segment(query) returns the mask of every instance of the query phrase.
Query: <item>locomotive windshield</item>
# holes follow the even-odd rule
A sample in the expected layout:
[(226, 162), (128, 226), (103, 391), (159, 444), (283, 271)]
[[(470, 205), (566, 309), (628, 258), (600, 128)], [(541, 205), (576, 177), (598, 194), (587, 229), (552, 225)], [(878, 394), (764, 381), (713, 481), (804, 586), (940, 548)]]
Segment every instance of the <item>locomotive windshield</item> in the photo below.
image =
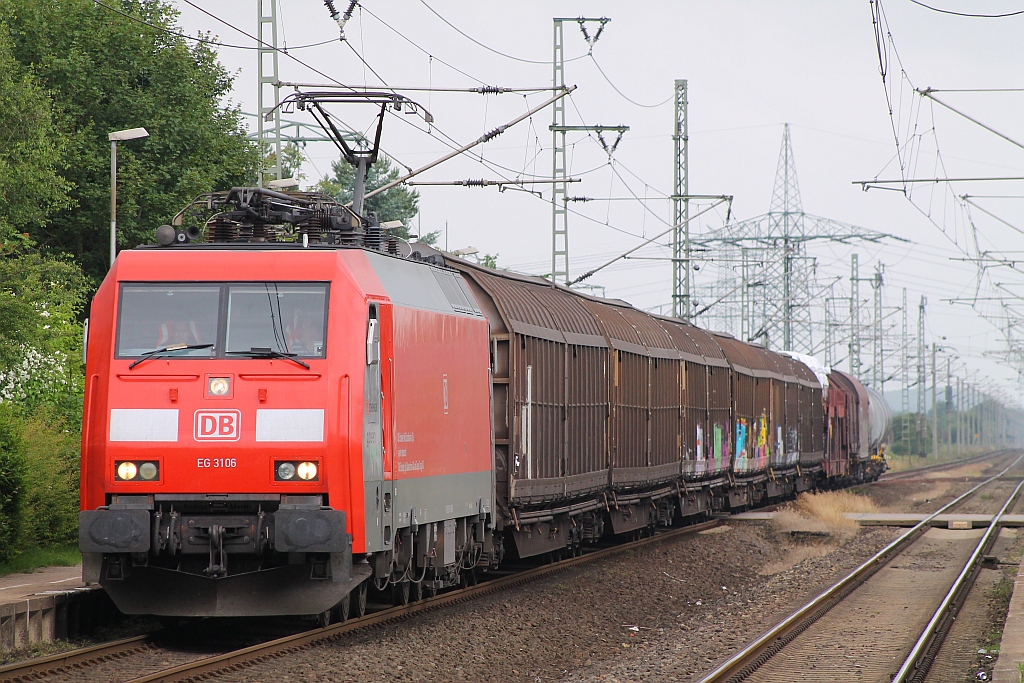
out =
[(260, 348), (307, 357), (322, 357), (324, 353), (324, 342), (326, 299), (326, 285), (310, 284), (261, 283), (249, 285), (232, 285), (228, 286), (226, 349), (228, 353), (244, 352)]
[(131, 358), (163, 350), (170, 352), (167, 358), (196, 357), (258, 357), (276, 353), (315, 358), (324, 358), (328, 286), (324, 283), (269, 283), (125, 283), (121, 287), (117, 340), (117, 356)]

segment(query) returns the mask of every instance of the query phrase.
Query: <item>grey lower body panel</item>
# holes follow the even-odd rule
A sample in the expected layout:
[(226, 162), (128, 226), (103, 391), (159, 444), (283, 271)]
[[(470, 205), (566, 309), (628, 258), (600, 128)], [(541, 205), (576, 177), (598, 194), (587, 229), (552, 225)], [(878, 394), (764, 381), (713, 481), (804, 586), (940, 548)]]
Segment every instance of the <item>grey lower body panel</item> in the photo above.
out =
[(103, 575), (100, 583), (120, 611), (126, 614), (144, 614), (185, 617), (219, 617), (305, 615), (321, 613), (337, 605), (349, 592), (370, 575), (369, 564), (355, 564), (351, 578), (341, 582), (328, 579), (311, 579), (308, 565), (292, 565), (220, 578), (213, 578), (154, 567), (133, 567), (124, 579), (110, 579)]
[(492, 511), (492, 475), (490, 469), (485, 471), (400, 479), (391, 482), (394, 492), (394, 525), (399, 528), (413, 525), (474, 516)]

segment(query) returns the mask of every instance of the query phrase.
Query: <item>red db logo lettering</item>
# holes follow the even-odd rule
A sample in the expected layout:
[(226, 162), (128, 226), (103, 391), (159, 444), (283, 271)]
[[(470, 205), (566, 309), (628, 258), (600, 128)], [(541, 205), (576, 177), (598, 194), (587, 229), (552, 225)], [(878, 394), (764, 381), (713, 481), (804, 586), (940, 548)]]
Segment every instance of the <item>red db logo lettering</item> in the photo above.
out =
[(239, 410), (222, 410), (218, 411), (200, 410), (195, 412), (195, 425), (194, 436), (196, 440), (237, 441), (240, 437), (240, 426), (241, 416)]

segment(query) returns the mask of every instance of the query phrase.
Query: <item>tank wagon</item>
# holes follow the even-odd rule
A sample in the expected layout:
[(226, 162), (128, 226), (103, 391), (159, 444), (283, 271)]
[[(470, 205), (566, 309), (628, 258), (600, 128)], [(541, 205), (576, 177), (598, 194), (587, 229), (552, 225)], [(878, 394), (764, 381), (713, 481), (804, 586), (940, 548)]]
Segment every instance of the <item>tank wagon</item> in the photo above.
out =
[(80, 528), (84, 579), (102, 584), (122, 612), (172, 616), (319, 615), (322, 620), (364, 612), (367, 590), (391, 591), (397, 603), (474, 579), (477, 571), (499, 566), (506, 554), (522, 558), (572, 554), (604, 536), (638, 534), (705, 514), (780, 500), (793, 492), (873, 478), (885, 467), (864, 388), (853, 378), (833, 371), (825, 397), (816, 371), (794, 358), (616, 301), (591, 297), (538, 278), (497, 271), (390, 238), (378, 224), (321, 195), (237, 188), (198, 199), (188, 211), (206, 212), (205, 234), (169, 225), (157, 230), (157, 244), (122, 252), (92, 302), (88, 328)]

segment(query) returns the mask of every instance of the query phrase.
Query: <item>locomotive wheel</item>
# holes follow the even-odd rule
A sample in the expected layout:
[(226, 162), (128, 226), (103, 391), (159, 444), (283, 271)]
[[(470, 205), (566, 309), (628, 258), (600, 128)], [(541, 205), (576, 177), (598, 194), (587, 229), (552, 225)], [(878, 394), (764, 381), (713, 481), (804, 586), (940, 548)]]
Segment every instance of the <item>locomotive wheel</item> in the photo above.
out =
[(324, 628), (330, 625), (332, 621), (333, 609), (329, 609), (325, 611), (320, 613), (316, 617), (316, 622), (318, 627)]
[(353, 591), (355, 594), (355, 599), (352, 606), (352, 614), (356, 619), (365, 616), (367, 603), (368, 581), (364, 581)]
[(415, 583), (411, 583), (410, 590), (411, 588), (411, 593), (410, 597), (411, 601), (416, 602), (423, 600), (424, 596), (424, 591), (422, 582)]
[(393, 606), (404, 606), (409, 604), (410, 600), (410, 581), (403, 581), (392, 585), (392, 590)]
[(424, 590), (425, 597), (430, 598), (437, 596), (437, 589), (433, 587), (426, 587)]
[(344, 599), (334, 608), (334, 619), (338, 622), (345, 622), (349, 617), (351, 602), (351, 595), (346, 595)]

